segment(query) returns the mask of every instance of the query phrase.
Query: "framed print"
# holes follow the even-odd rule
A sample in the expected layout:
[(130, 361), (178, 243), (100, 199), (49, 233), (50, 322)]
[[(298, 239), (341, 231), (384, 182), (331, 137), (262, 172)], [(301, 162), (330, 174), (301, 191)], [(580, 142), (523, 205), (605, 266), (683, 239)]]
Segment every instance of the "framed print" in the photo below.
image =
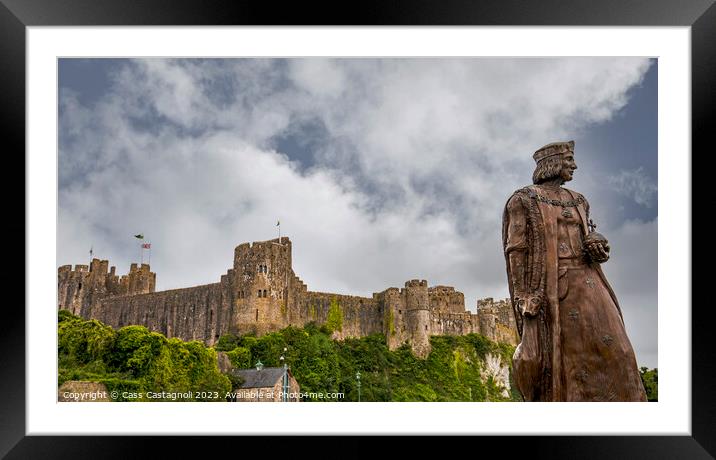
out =
[[(106, 2), (103, 9), (5, 1), (3, 7), (6, 113), (6, 138), (26, 154), (26, 310), (8, 309), (3, 334), (6, 395), (1, 405), (15, 423), (4, 428), (2, 452), (18, 458), (49, 451), (87, 454), (96, 435), (183, 435), (173, 445), (183, 449), (195, 435), (400, 434), (527, 435), (518, 449), (529, 453), (535, 446), (568, 455), (576, 449), (598, 455), (706, 457), (714, 453), (706, 318), (690, 301), (691, 149), (703, 143), (711, 123), (715, 8), (712, 3), (587, 5), (569, 14), (557, 3), (530, 7), (447, 4), (439, 10), (404, 4), (359, 12), (348, 20), (303, 12), (305, 26), (280, 27), (297, 17), (254, 5), (226, 5), (210, 12), (190, 3), (168, 12), (153, 4), (132, 7)], [(623, 324), (637, 357), (632, 378), (653, 384), (652, 402), (630, 404), (621, 389), (622, 377), (609, 377), (579, 402), (526, 403), (551, 400), (530, 395), (512, 369), (520, 336), (524, 344), (526, 310), (513, 310), (504, 265), (509, 239), (500, 220), (509, 194), (533, 180), (531, 164), (556, 149), (554, 140), (575, 152), (574, 185), (591, 203), (591, 216), (615, 249), (604, 270), (622, 304)], [(336, 399), (333, 404), (232, 404), (258, 388), (303, 400)], [(97, 447), (126, 453), (138, 439), (110, 436)], [(98, 405), (62, 402), (65, 394), (112, 394)], [(560, 363), (573, 369), (583, 396), (588, 373), (565, 352)], [(596, 316), (575, 336), (559, 335), (564, 343), (581, 343), (596, 327)], [(554, 200), (568, 220), (582, 203)], [(606, 351), (624, 332), (595, 335)], [(589, 310), (572, 310), (562, 323), (573, 324)], [(570, 383), (561, 377), (547, 387), (560, 394)], [(385, 341), (367, 353), (375, 333)], [(229, 395), (216, 404), (207, 402), (218, 393)], [(480, 358), (481, 374), (468, 366)], [(663, 368), (657, 399), (657, 367)], [(570, 298), (557, 283), (559, 300)], [(597, 274), (582, 283), (590, 290)]]

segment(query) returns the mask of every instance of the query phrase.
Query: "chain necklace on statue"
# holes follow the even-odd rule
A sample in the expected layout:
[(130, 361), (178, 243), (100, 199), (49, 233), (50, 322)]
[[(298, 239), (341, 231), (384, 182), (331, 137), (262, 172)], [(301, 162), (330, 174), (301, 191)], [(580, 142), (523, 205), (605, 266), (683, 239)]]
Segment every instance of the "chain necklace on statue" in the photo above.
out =
[(577, 199), (569, 200), (561, 200), (549, 198), (539, 194), (527, 186), (525, 189), (529, 196), (534, 199), (538, 201), (546, 203), (555, 206), (559, 206), (563, 208), (561, 213), (563, 217), (570, 218), (574, 216), (569, 208), (576, 207), (581, 204), (585, 201), (581, 195)]

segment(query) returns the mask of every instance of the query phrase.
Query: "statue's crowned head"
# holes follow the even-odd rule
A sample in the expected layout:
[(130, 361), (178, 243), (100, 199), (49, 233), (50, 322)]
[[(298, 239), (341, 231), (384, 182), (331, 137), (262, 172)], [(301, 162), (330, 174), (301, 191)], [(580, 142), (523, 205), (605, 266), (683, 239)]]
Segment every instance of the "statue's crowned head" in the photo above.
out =
[[(565, 164), (564, 160), (569, 157), (573, 159), (574, 149), (574, 140), (565, 142), (553, 142), (542, 147), (533, 154), (533, 158), (537, 164), (536, 168), (533, 174), (533, 184), (539, 184), (562, 176), (565, 180), (571, 180), (571, 170), (568, 179), (563, 177), (563, 169), (565, 169)], [(577, 169), (575, 165), (573, 169)]]

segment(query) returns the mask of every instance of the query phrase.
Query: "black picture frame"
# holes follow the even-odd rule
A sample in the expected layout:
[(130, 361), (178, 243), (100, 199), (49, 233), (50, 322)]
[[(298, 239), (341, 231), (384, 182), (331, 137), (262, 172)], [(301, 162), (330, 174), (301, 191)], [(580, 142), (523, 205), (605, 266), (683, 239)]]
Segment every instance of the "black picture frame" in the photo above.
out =
[[(364, 1), (337, 10), (336, 4), (216, 0), (212, 2), (192, 0), (126, 2), (118, 0), (0, 0), (0, 43), (2, 94), (2, 138), (6, 147), (5, 159), (18, 163), (6, 166), (7, 176), (21, 168), (25, 172), (25, 74), (26, 26), (188, 25), (433, 25), (456, 26), (472, 25), (619, 26), (692, 26), (692, 151), (711, 152), (706, 143), (714, 129), (714, 89), (716, 82), (716, 7), (713, 0), (651, 0), (566, 1), (552, 0), (531, 1), (511, 0), (493, 1), (441, 0)], [(146, 456), (147, 448), (159, 444), (163, 456), (179, 455), (196, 446), (228, 447), (231, 455), (243, 453), (248, 442), (225, 437), (209, 440), (205, 437), (45, 436), (26, 436), (25, 311), (18, 308), (19, 302), (6, 300), (0, 328), (0, 367), (3, 377), (0, 382), (0, 454), (9, 458), (50, 458), (69, 456), (77, 458), (121, 458)], [(692, 436), (519, 436), (506, 440), (495, 437), (478, 440), (484, 446), (494, 440), (511, 454), (555, 458), (713, 458), (716, 454), (716, 398), (713, 391), (714, 366), (708, 310), (710, 306), (693, 302), (685, 292), (683, 307), (692, 306)], [(262, 439), (255, 441), (276, 454), (320, 448), (312, 442), (298, 449), (295, 439), (284, 442)], [(361, 438), (334, 439), (330, 442), (342, 452), (373, 454)], [(25, 205), (16, 213), (6, 212), (5, 224), (11, 235), (25, 231)], [(20, 207), (17, 188), (5, 180), (6, 204)], [(695, 286), (706, 275), (692, 271)], [(709, 241), (707, 235), (697, 238), (694, 231), (691, 241)], [(14, 275), (20, 272), (15, 263), (8, 272)], [(25, 254), (18, 255), (11, 260), (25, 260)], [(18, 243), (13, 243), (8, 250), (15, 251)], [(683, 155), (691, 152), (668, 152)], [(404, 448), (402, 443), (390, 443)]]

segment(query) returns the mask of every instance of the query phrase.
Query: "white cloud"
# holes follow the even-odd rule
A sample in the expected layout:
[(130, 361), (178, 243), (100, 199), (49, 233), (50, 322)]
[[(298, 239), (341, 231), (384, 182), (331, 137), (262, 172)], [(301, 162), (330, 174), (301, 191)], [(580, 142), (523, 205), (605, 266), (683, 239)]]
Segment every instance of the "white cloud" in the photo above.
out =
[[(646, 59), (525, 59), (321, 60), (133, 61), (114, 76), (114, 85), (100, 101), (84, 107), (70, 94), (62, 94), (60, 170), (60, 202), (58, 236), (58, 264), (83, 262), (92, 243), (97, 257), (109, 258), (122, 273), (139, 253), (132, 235), (142, 231), (152, 242), (152, 262), (161, 290), (217, 281), (231, 264), (234, 247), (242, 242), (274, 238), (277, 218), (294, 243), (294, 268), (310, 289), (367, 295), (416, 277), (454, 286), (466, 294), (466, 305), (473, 309), (477, 297), (508, 295), (499, 230), (503, 204), (513, 190), (531, 181), (533, 150), (552, 140), (572, 138), (573, 131), (608, 119), (626, 103), (626, 91), (640, 81), (649, 64)], [(301, 133), (300, 122), (317, 119), (326, 129), (325, 142), (315, 151), (316, 165), (305, 172), (270, 146), (272, 137), (288, 132)], [(639, 295), (655, 286), (623, 286), (624, 292)]]
[(627, 196), (634, 200), (638, 204), (650, 208), (655, 204), (657, 193), (657, 186), (654, 180), (645, 173), (643, 166), (633, 170), (622, 170), (608, 178), (608, 182), (617, 192)]

